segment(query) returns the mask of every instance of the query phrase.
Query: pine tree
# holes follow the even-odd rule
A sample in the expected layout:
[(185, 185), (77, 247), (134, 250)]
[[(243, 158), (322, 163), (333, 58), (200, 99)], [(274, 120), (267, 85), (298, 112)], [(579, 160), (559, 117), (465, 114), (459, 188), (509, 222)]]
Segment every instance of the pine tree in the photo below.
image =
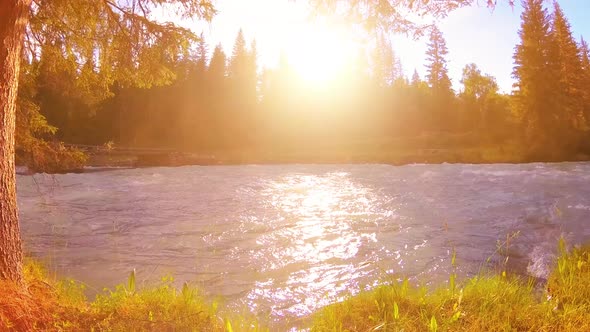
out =
[(250, 94), (253, 94), (253, 97), (256, 97), (258, 82), (258, 53), (256, 40), (252, 40), (250, 47), (250, 51), (248, 52), (247, 73), (247, 88)]
[(205, 38), (203, 33), (201, 33), (198, 40), (196, 50), (197, 72), (199, 73), (203, 73), (205, 72), (207, 68), (208, 58), (208, 46)]
[(245, 38), (242, 29), (240, 29), (234, 43), (232, 54), (230, 61), (229, 70), (229, 76), (233, 78), (241, 78), (246, 75), (248, 64), (248, 51), (247, 51)]
[(588, 44), (583, 37), (582, 37), (580, 41), (580, 60), (583, 72), (590, 72), (590, 50)]
[(582, 93), (582, 97), (584, 116), (587, 122), (590, 120), (590, 50), (588, 44), (582, 36), (579, 47), (580, 51), (581, 78), (580, 89)]
[(376, 46), (373, 52), (373, 77), (379, 85), (390, 86), (403, 75), (401, 68), (401, 63), (396, 55), (390, 40), (386, 36), (380, 35), (377, 39)]
[(451, 82), (448, 75), (447, 64), (445, 57), (448, 55), (448, 50), (446, 46), (446, 42), (440, 30), (435, 25), (431, 31), (431, 32), (426, 55), (429, 62), (430, 63), (426, 66), (428, 70), (427, 80), (429, 84), (434, 91), (435, 94), (451, 94)]
[(524, 138), (530, 154), (534, 157), (542, 157), (550, 151), (558, 151), (557, 139), (562, 133), (557, 129), (560, 119), (555, 96), (555, 71), (550, 66), (551, 45), (550, 22), (546, 11), (543, 7), (543, 0), (523, 0), (523, 6), (524, 10), (521, 16), (522, 23), (519, 32), (521, 43), (516, 46), (514, 57), (515, 66), (513, 72), (513, 76), (517, 81), (514, 92), (516, 109), (524, 125)]
[(585, 128), (586, 125), (583, 113), (582, 93), (581, 86), (583, 77), (582, 74), (582, 66), (580, 58), (580, 51), (576, 42), (572, 34), (570, 25), (557, 1), (555, 1), (551, 33), (551, 68), (554, 68), (557, 79), (555, 87), (556, 96), (560, 107), (560, 118), (562, 118), (565, 126), (570, 127), (573, 131)]
[(435, 26), (431, 31), (427, 52), (427, 61), (429, 62), (426, 66), (428, 71), (427, 78), (427, 82), (431, 88), (432, 96), (430, 110), (431, 108), (430, 126), (432, 130), (450, 130), (455, 128), (457, 123), (456, 119), (457, 114), (451, 112), (453, 105), (454, 94), (451, 88), (451, 82), (448, 75), (446, 57), (448, 53), (445, 40), (440, 30)]
[(215, 48), (213, 53), (211, 59), (208, 70), (210, 78), (215, 82), (219, 82), (223, 81), (226, 75), (226, 64), (227, 60), (221, 44), (218, 44)]
[(422, 80), (417, 70), (418, 69), (415, 69), (412, 76), (411, 83), (412, 86), (416, 86), (420, 84), (422, 81)]

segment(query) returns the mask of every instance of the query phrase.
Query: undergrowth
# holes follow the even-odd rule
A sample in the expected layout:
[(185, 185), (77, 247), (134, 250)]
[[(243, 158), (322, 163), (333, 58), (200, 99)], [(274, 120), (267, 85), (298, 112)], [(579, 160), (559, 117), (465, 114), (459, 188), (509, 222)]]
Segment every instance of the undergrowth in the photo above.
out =
[[(369, 291), (365, 291), (342, 302), (325, 307), (312, 316), (310, 331), (578, 331), (590, 331), (590, 247), (575, 248), (568, 253), (562, 240), (559, 257), (546, 284), (537, 285), (533, 279), (507, 274), (504, 270), (497, 274), (483, 274), (460, 283), (456, 282), (456, 275), (452, 273), (447, 284), (436, 289), (412, 286), (408, 280), (381, 286)], [(265, 331), (254, 319), (241, 315), (234, 315), (230, 320), (217, 310), (218, 304), (205, 301), (197, 289), (186, 284), (179, 289), (173, 287), (171, 277), (163, 278), (158, 285), (139, 289), (136, 285), (134, 271), (125, 284), (99, 294), (92, 302), (84, 296), (85, 285), (69, 280), (57, 281), (50, 279), (39, 264), (29, 261), (25, 268), (25, 288), (6, 281), (0, 282), (0, 331), (235, 331)]]
[(106, 290), (90, 302), (84, 294), (85, 286), (72, 280), (54, 281), (49, 279), (41, 266), (34, 262), (27, 262), (25, 269), (25, 289), (9, 282), (0, 282), (0, 331), (10, 330), (17, 331), (188, 331), (224, 331), (229, 323), (225, 322), (218, 317), (216, 304), (206, 302), (197, 289), (186, 284), (179, 290), (172, 286), (173, 278), (164, 277), (158, 285), (137, 290), (134, 271), (130, 276), (126, 285), (119, 285), (113, 290)]
[(535, 280), (508, 274), (504, 271), (498, 274), (481, 275), (467, 280), (461, 284), (456, 284), (452, 274), (448, 284), (431, 291), (423, 287), (417, 287), (410, 285), (407, 279), (403, 281), (381, 286), (372, 290), (363, 292), (342, 302), (325, 307), (315, 314), (311, 331), (524, 331), (590, 331), (590, 248), (575, 248), (568, 253), (562, 240), (560, 244), (560, 255), (546, 285), (535, 285)]

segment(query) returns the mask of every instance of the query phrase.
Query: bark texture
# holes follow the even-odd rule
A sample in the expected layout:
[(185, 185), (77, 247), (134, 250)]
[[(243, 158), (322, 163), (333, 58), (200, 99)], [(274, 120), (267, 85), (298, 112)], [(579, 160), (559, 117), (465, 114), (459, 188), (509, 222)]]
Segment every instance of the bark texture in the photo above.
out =
[(25, 28), (28, 22), (28, 16), (31, 0), (0, 0), (0, 279), (22, 282), (22, 252), (16, 196), (15, 155), (15, 125), (16, 103), (21, 53)]

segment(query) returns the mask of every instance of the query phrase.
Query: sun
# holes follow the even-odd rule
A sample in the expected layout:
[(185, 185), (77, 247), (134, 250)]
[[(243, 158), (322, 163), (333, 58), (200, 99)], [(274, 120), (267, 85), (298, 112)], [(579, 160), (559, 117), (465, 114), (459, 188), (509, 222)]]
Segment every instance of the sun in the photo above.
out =
[(320, 84), (324, 84), (332, 80), (338, 79), (341, 75), (346, 73), (347, 69), (351, 66), (357, 47), (351, 38), (347, 38), (345, 31), (325, 24), (315, 23), (317, 24), (309, 24), (301, 28), (290, 41), (286, 50), (288, 59), (291, 66), (294, 70), (301, 78), (309, 83)]

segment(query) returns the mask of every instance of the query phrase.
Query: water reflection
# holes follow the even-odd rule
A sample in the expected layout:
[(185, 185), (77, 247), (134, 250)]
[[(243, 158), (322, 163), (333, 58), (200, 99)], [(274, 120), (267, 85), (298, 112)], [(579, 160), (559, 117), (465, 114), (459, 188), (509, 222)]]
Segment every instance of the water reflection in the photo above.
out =
[(287, 315), (304, 316), (319, 306), (332, 302), (344, 291), (356, 288), (355, 281), (366, 272), (360, 267), (363, 262), (355, 259), (364, 243), (376, 242), (375, 229), (359, 229), (358, 224), (375, 221), (375, 208), (379, 206), (377, 197), (370, 189), (350, 180), (348, 172), (327, 173), (321, 176), (298, 174), (288, 175), (278, 181), (271, 182), (262, 195), (278, 214), (272, 222), (273, 230), (261, 236), (257, 242), (264, 251), (270, 251), (267, 273), (278, 276), (257, 283), (256, 288), (248, 296), (251, 305), (256, 306), (262, 299), (270, 305), (272, 315), (282, 316)]

